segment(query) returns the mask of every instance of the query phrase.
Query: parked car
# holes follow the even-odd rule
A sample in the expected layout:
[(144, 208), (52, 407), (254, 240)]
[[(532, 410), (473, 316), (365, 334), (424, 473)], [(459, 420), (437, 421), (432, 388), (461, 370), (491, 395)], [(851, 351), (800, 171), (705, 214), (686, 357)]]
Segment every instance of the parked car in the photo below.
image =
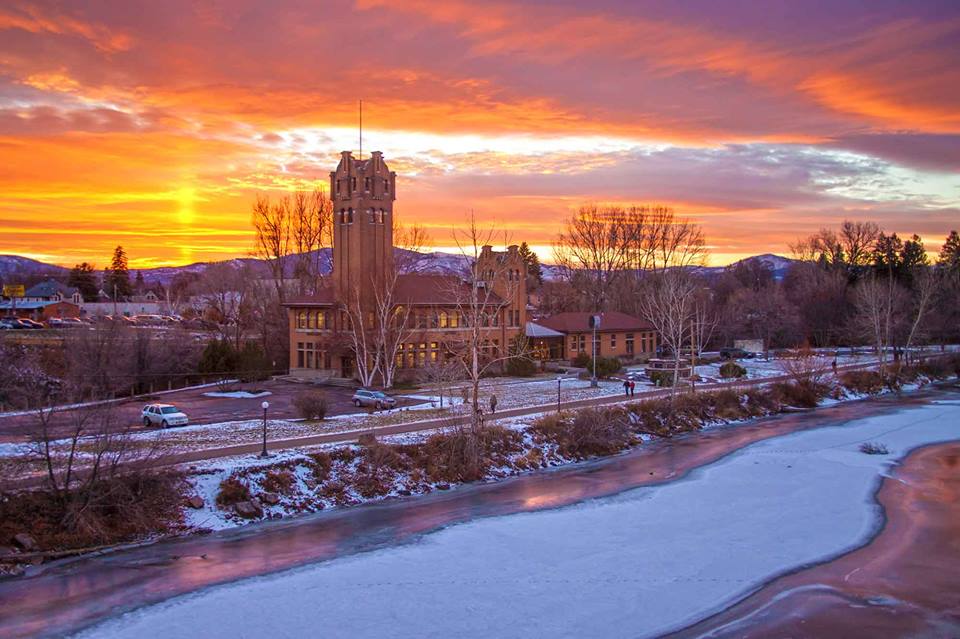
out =
[(378, 409), (388, 408), (392, 408), (396, 406), (396, 400), (382, 392), (363, 389), (358, 389), (354, 394), (352, 398), (353, 403), (358, 407), (365, 406), (372, 406)]
[(153, 327), (164, 326), (166, 323), (162, 316), (151, 314), (140, 314), (133, 317), (133, 319), (137, 325), (144, 326), (155, 326)]
[(750, 359), (754, 357), (754, 354), (739, 348), (726, 347), (720, 349), (719, 354), (722, 359)]
[(33, 329), (41, 329), (45, 328), (44, 324), (27, 318), (18, 318), (22, 328)]
[(144, 426), (160, 426), (164, 428), (172, 426), (180, 426), (188, 424), (188, 416), (175, 406), (168, 404), (151, 404), (144, 407), (142, 414)]
[(77, 318), (52, 318), (48, 320), (47, 325), (50, 328), (75, 328), (82, 327), (86, 324)]

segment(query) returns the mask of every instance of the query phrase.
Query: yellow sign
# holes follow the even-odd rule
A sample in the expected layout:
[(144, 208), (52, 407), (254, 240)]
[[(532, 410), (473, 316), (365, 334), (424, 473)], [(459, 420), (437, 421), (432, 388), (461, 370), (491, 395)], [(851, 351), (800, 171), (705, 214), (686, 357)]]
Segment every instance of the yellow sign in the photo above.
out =
[(7, 284), (3, 286), (3, 295), (6, 297), (24, 297), (25, 293), (25, 287), (22, 285), (17, 285)]

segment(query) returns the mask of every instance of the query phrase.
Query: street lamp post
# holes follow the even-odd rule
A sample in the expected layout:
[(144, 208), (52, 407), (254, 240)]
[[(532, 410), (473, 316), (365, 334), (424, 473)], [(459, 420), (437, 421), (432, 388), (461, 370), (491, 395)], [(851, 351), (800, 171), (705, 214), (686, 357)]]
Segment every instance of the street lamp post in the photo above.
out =
[(591, 327), (593, 332), (592, 339), (592, 368), (591, 387), (598, 387), (598, 383), (596, 371), (597, 365), (597, 345), (597, 329), (600, 327), (601, 315), (591, 315), (589, 321), (590, 329)]
[(561, 382), (563, 377), (559, 375), (557, 377), (557, 412), (559, 413), (561, 410)]
[(269, 402), (263, 400), (261, 407), (263, 410), (262, 437), (262, 450), (260, 456), (262, 458), (268, 457), (267, 444), (267, 410), (269, 407)]

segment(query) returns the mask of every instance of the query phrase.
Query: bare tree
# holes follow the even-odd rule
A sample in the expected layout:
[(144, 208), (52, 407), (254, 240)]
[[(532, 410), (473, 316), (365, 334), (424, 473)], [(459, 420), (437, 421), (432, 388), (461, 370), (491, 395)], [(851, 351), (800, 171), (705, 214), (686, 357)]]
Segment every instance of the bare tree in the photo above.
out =
[(346, 314), (347, 324), (344, 331), (354, 354), (356, 373), (362, 386), (372, 386), (381, 369), (382, 361), (382, 352), (378, 345), (379, 332), (378, 327), (378, 316), (370, 306), (359, 285), (348, 292), (348, 299), (341, 305)]
[(252, 274), (248, 270), (240, 271), (231, 264), (225, 262), (212, 265), (204, 272), (198, 286), (201, 298), (212, 319), (216, 321), (222, 338), (233, 343), (235, 348), (240, 348), (244, 329), (248, 325), (250, 297), (253, 280)]
[(803, 261), (819, 262), (846, 271), (851, 275), (855, 275), (872, 261), (873, 250), (880, 233), (880, 228), (876, 223), (867, 221), (856, 222), (845, 219), (838, 232), (827, 228), (822, 228), (816, 233), (791, 245), (791, 250), (797, 258)]
[(292, 274), (298, 281), (299, 294), (306, 295), (315, 293), (321, 284), (321, 249), (332, 244), (332, 220), (333, 210), (332, 203), (323, 189), (317, 189), (311, 192), (298, 191), (294, 194), (290, 205), (291, 247), (296, 257)]
[(585, 279), (588, 287), (587, 291), (594, 310), (604, 310), (608, 300), (608, 294), (615, 280), (627, 266), (631, 258), (628, 242), (628, 234), (636, 231), (628, 227), (623, 209), (619, 207), (600, 207), (596, 205), (584, 205), (567, 222), (554, 247), (555, 260), (571, 278), (576, 273)]
[(911, 349), (916, 340), (922, 335), (928, 317), (933, 309), (937, 293), (942, 283), (941, 278), (935, 269), (923, 268), (914, 276), (913, 281), (915, 286), (913, 319), (910, 323), (910, 327), (904, 347), (908, 363), (912, 358)]
[(457, 362), (442, 356), (434, 360), (427, 363), (421, 370), (421, 374), (422, 378), (439, 397), (439, 407), (443, 409), (444, 403), (444, 397), (448, 397), (448, 402), (452, 407), (451, 394), (451, 387), (453, 382), (457, 380), (461, 368)]
[[(474, 432), (478, 431), (481, 425), (481, 408), (479, 394), (480, 381), (485, 374), (511, 357), (506, 344), (496, 345), (492, 343), (492, 332), (497, 330), (504, 320), (503, 315), (516, 293), (520, 278), (510, 278), (508, 272), (516, 267), (505, 259), (481, 260), (483, 247), (493, 245), (496, 232), (492, 228), (484, 230), (479, 227), (475, 215), (471, 212), (464, 229), (454, 231), (454, 239), (461, 254), (470, 259), (470, 269), (464, 280), (451, 278), (449, 296), (454, 302), (460, 329), (457, 333), (456, 355), (471, 389), (472, 418), (471, 425)], [(496, 293), (494, 282), (500, 283), (501, 289)], [(502, 239), (505, 245), (509, 241), (505, 234)]]
[(873, 346), (879, 361), (881, 374), (885, 370), (888, 349), (895, 345), (895, 336), (903, 317), (903, 309), (907, 307), (908, 299), (906, 291), (890, 277), (882, 277), (872, 273), (860, 281), (856, 287), (854, 296), (856, 311), (854, 326)]
[(681, 351), (689, 342), (690, 331), (694, 324), (697, 307), (696, 298), (699, 287), (694, 277), (685, 269), (671, 269), (645, 279), (642, 293), (637, 301), (641, 317), (654, 326), (658, 333), (660, 340), (672, 353), (674, 364), (674, 373), (673, 377), (675, 386), (679, 378)]

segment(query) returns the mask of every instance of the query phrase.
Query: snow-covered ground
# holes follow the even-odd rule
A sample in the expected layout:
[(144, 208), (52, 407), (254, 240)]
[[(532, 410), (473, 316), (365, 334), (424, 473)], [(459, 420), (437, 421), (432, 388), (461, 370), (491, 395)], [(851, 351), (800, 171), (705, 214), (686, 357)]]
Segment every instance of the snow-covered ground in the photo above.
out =
[[(132, 612), (84, 632), (87, 637), (343, 637), (515, 637), (650, 636), (687, 624), (725, 606), (779, 573), (847, 551), (864, 543), (879, 525), (881, 514), (871, 495), (892, 461), (917, 446), (960, 438), (960, 401), (943, 401), (759, 442), (670, 484), (639, 489), (558, 509), (477, 520), (421, 537), (417, 542), (221, 586)], [(882, 442), (891, 452), (885, 456), (864, 455), (857, 448), (865, 441)]]

